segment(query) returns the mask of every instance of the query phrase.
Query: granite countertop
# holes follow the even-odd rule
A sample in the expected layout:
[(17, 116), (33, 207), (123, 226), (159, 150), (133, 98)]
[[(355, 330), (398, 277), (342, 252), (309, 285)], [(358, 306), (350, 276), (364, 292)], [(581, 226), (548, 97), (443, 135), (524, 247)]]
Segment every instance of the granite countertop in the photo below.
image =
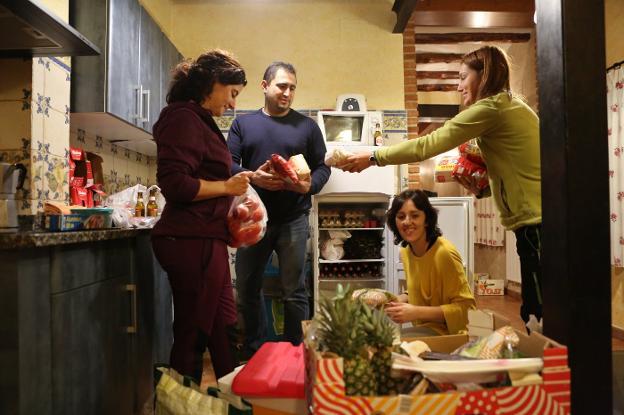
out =
[(35, 231), (6, 233), (0, 233), (0, 249), (12, 249), (40, 247), (68, 244), (91, 242), (115, 239), (131, 238), (140, 233), (150, 231), (150, 229), (115, 229), (107, 229), (83, 231), (51, 232), (39, 232)]

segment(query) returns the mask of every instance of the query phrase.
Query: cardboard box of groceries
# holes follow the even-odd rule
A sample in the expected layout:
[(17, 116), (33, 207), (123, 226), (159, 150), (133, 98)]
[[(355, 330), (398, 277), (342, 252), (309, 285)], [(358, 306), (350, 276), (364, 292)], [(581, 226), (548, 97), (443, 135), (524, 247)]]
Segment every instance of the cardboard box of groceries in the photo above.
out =
[[(543, 367), (539, 375), (525, 386), (511, 386), (486, 389), (415, 395), (377, 396), (346, 396), (343, 375), (343, 358), (324, 354), (317, 350), (306, 339), (306, 394), (311, 411), (316, 414), (391, 415), (441, 414), (448, 415), (472, 414), (477, 413), (487, 415), (504, 414), (530, 414), (553, 415), (570, 414), (570, 372), (567, 361), (567, 348), (534, 332), (530, 336), (516, 331), (520, 339), (517, 349), (527, 356), (543, 358)], [(429, 346), (433, 352), (448, 353), (469, 341), (468, 335), (452, 335), (448, 336), (426, 337), (417, 338)]]

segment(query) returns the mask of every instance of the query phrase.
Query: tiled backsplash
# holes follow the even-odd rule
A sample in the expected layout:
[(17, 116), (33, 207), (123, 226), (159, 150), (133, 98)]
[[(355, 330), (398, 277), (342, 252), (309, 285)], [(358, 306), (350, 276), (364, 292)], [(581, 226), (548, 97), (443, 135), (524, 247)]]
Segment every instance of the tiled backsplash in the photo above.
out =
[(2, 77), (2, 88), (0, 88), (0, 107), (2, 131), (0, 135), (0, 160), (6, 162), (21, 162), (26, 166), (28, 173), (23, 189), (17, 193), (17, 198), (21, 201), (18, 205), (20, 215), (34, 215), (43, 205), (45, 199), (64, 201), (68, 200), (67, 157), (69, 142), (69, 99), (70, 67), (63, 61), (56, 58), (35, 58), (31, 59), (15, 59), (3, 61)]
[(70, 142), (72, 147), (78, 147), (82, 148), (86, 151), (99, 155), (103, 160), (102, 164), (104, 180), (104, 185), (105, 191), (109, 194), (115, 193), (128, 187), (138, 184), (149, 186), (156, 183), (156, 159), (134, 151), (123, 148), (111, 143), (103, 137), (95, 135), (86, 130), (72, 128), (70, 131)]

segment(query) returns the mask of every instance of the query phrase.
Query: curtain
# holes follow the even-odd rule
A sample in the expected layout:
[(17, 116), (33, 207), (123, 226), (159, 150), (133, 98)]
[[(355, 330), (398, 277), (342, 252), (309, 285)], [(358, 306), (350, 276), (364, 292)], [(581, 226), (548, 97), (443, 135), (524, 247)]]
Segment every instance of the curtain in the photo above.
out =
[(505, 235), (505, 231), (499, 220), (499, 214), (492, 197), (475, 199), (475, 243), (491, 246), (504, 246)]
[(611, 264), (618, 267), (623, 267), (624, 253), (624, 170), (623, 164), (624, 150), (624, 65), (619, 65), (607, 72), (607, 96), (608, 128), (610, 195), (610, 211), (611, 227), (610, 231), (611, 241)]

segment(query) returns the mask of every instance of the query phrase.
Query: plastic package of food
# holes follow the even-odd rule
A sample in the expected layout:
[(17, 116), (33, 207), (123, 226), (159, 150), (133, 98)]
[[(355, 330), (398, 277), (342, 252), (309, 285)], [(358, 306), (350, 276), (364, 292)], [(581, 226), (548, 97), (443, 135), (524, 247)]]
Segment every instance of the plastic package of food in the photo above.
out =
[(349, 151), (339, 147), (338, 147), (326, 152), (325, 158), (325, 164), (330, 167), (335, 167), (340, 164), (344, 162), (347, 157), (348, 157), (354, 154)]
[(235, 197), (231, 205), (227, 216), (228, 228), (230, 235), (230, 240), (228, 245), (235, 248), (250, 246), (260, 241), (266, 232), (266, 225), (268, 220), (265, 206), (252, 186), (249, 186), (245, 194)]
[(297, 173), (291, 164), (278, 154), (271, 154), (271, 166), (274, 172), (284, 179), (290, 181), (294, 184), (297, 184), (299, 181), (299, 177)]

